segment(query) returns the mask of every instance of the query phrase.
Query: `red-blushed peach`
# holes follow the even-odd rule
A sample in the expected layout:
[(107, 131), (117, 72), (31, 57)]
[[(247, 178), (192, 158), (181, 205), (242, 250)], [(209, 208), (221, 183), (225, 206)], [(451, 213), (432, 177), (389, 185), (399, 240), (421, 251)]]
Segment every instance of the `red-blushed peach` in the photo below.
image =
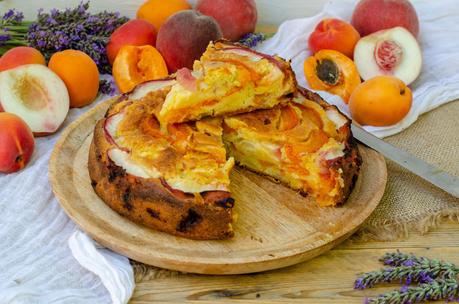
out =
[(417, 37), (419, 32), (419, 22), (417, 14), (412, 4), (407, 0), (362, 0), (357, 4), (352, 17), (352, 25), (355, 27), (362, 37), (381, 30), (400, 26), (405, 28), (412, 33), (413, 37)]
[(254, 31), (257, 23), (257, 10), (255, 0), (199, 0), (196, 5), (196, 9), (203, 14), (213, 17), (218, 23), (222, 31), (223, 38), (234, 41), (236, 41), (246, 34)]
[(15, 47), (7, 51), (0, 59), (0, 71), (3, 71), (27, 64), (40, 64), (45, 65), (45, 59), (41, 52), (34, 48), (30, 47), (22, 46), (18, 46), (20, 47)]
[(335, 50), (342, 53), (352, 59), (355, 45), (360, 38), (360, 36), (356, 29), (350, 24), (339, 19), (330, 18), (332, 19), (325, 19), (318, 23), (315, 29), (311, 34), (308, 41), (309, 47), (314, 54), (320, 50), (327, 49)]
[(203, 15), (198, 12), (191, 10), (185, 10), (172, 15), (163, 25), (159, 31), (157, 41), (157, 48), (163, 56), (168, 66), (169, 72), (174, 72), (184, 67), (191, 69), (195, 60), (199, 59), (207, 47), (210, 41), (214, 41), (221, 38), (222, 34), (218, 23), (211, 17)]
[(110, 37), (109, 41), (107, 45), (107, 54), (110, 64), (114, 64), (113, 63), (119, 51), (123, 46), (128, 45), (140, 46), (145, 45), (150, 45), (154, 46), (156, 43), (157, 34), (157, 30), (152, 24), (147, 21), (143, 20), (135, 19), (127, 22), (114, 31)]
[(11, 113), (3, 112), (0, 115), (0, 172), (5, 173), (11, 173), (19, 171), (27, 165), (33, 153), (35, 144), (32, 132), (25, 122), (19, 117)]

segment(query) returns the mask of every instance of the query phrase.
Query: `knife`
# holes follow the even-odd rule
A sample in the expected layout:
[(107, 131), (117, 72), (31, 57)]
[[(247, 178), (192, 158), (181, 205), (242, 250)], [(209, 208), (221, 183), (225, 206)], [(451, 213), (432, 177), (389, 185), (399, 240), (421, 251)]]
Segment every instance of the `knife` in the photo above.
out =
[(392, 145), (376, 137), (353, 123), (351, 126), (352, 133), (357, 140), (375, 150), (396, 163), (445, 191), (457, 198), (459, 198), (459, 178), (449, 174), (430, 164)]

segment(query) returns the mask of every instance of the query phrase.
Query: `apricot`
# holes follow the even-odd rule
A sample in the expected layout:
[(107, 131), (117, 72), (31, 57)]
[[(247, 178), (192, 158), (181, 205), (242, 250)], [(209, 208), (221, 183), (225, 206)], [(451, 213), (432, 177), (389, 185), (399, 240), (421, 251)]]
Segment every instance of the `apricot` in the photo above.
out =
[(178, 12), (183, 10), (187, 10), (191, 9), (190, 4), (185, 0), (166, 0), (168, 1), (160, 0), (149, 0), (140, 6), (137, 12), (137, 18), (147, 21), (154, 25), (157, 30), (162, 26), (169, 17)]
[(314, 53), (315, 53), (323, 49), (328, 49), (335, 50), (342, 53), (352, 59), (354, 50), (356, 44), (360, 38), (360, 35), (352, 25), (342, 20), (331, 18), (333, 19), (325, 19), (318, 23), (315, 29), (311, 34), (308, 39), (309, 49)]
[(419, 33), (419, 20), (415, 9), (411, 3), (407, 0), (362, 0), (357, 5), (353, 13), (351, 23), (356, 29), (362, 37), (381, 30), (400, 26), (405, 28), (412, 33), (413, 36), (417, 37)]
[(199, 59), (207, 47), (210, 41), (214, 41), (222, 37), (220, 28), (216, 21), (211, 17), (203, 15), (198, 12), (191, 10), (187, 10), (176, 13), (167, 20), (159, 30), (157, 42), (157, 48), (164, 58), (171, 73), (176, 71), (184, 67), (191, 69), (195, 60)]
[(391, 76), (378, 76), (364, 82), (356, 88), (350, 98), (349, 107), (352, 118), (361, 125), (382, 126), (389, 126), (397, 123), (403, 119), (408, 113), (412, 104), (412, 92), (402, 81), (395, 77)]
[(81, 51), (75, 50), (65, 50), (63, 51), (54, 53), (51, 57), (48, 66), (54, 72), (63, 80), (68, 90), (70, 101), (70, 107), (73, 108), (86, 106), (94, 101), (97, 96), (99, 88), (99, 74), (97, 66), (90, 56)]
[(345, 103), (348, 103), (349, 98), (354, 90), (361, 82), (360, 77), (355, 64), (350, 58), (339, 52), (334, 50), (320, 50), (314, 55), (306, 59), (304, 63), (304, 71), (305, 77), (311, 89), (326, 91), (339, 96), (343, 99)]
[(35, 144), (33, 135), (31, 130), (23, 120), (15, 114), (3, 112), (0, 115), (0, 172), (7, 173), (11, 173), (19, 171), (27, 165), (33, 153)]
[(120, 51), (113, 65), (113, 75), (120, 92), (124, 93), (129, 92), (134, 89), (137, 85), (146, 81), (153, 80), (166, 77), (168, 74), (166, 63), (160, 53), (152, 46), (147, 45), (145, 46), (124, 46)]
[(29, 64), (8, 70), (0, 73), (0, 102), (3, 109), (7, 112), (16, 114), (23, 119), (34, 133), (35, 136), (43, 136), (56, 132), (65, 119), (69, 110), (69, 96), (66, 86), (59, 76), (44, 65), (38, 64)]
[(222, 31), (223, 38), (234, 41), (236, 41), (246, 34), (254, 32), (257, 21), (257, 8), (254, 0), (199, 0), (196, 5), (196, 9), (203, 14), (214, 18), (219, 25)]
[(150, 45), (154, 46), (156, 44), (157, 32), (157, 28), (150, 23), (144, 20), (130, 20), (121, 26), (113, 32), (106, 47), (107, 51), (107, 56), (110, 63), (112, 65), (119, 51), (123, 46), (128, 45), (142, 46), (143, 45)]
[(15, 47), (11, 49), (4, 53), (4, 54), (0, 59), (0, 71), (3, 71), (27, 64), (39, 64), (46, 65), (45, 59), (41, 52), (34, 48), (30, 47), (22, 46), (18, 46), (20, 47)]

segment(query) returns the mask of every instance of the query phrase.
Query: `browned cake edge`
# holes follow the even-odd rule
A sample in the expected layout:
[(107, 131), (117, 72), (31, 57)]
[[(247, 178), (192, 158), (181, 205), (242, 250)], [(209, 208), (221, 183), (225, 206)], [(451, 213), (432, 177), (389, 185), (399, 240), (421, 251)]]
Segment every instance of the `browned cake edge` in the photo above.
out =
[(338, 159), (332, 166), (337, 171), (340, 167), (343, 171), (343, 176), (344, 186), (341, 192), (337, 197), (336, 204), (341, 204), (345, 202), (351, 193), (355, 186), (360, 170), (362, 159), (358, 149), (356, 141), (352, 134), (351, 127), (351, 121), (347, 116), (340, 112), (337, 107), (328, 103), (316, 93), (301, 87), (299, 87), (299, 91), (304, 97), (317, 103), (324, 108), (333, 108), (337, 111), (344, 117), (347, 119), (347, 123), (340, 128), (340, 133), (345, 135), (344, 143), (345, 142), (344, 156)]
[(112, 146), (105, 137), (104, 125), (105, 119), (101, 119), (97, 124), (94, 131), (94, 136), (90, 148), (88, 162), (88, 167), (92, 185), (99, 197), (112, 209), (121, 215), (137, 223), (168, 233), (186, 238), (207, 240), (214, 239), (225, 239), (233, 236), (231, 224), (233, 219), (232, 212), (234, 201), (227, 192), (213, 191), (202, 193), (203, 201), (198, 203), (193, 195), (176, 195), (162, 183), (160, 179), (146, 179), (127, 174), (124, 169), (116, 165), (109, 159), (107, 152)]

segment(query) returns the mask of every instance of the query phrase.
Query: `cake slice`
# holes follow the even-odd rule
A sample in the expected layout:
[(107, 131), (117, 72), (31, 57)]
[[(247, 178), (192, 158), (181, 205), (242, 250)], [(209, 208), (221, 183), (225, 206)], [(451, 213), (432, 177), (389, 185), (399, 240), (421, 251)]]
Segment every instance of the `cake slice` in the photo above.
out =
[(223, 136), (229, 155), (235, 158), (237, 163), (249, 169), (273, 178), (302, 193), (312, 195), (320, 206), (333, 206), (345, 201), (351, 191), (357, 176), (361, 160), (350, 130), (350, 121), (333, 106), (327, 104), (316, 94), (300, 88), (290, 104), (267, 110), (260, 110), (224, 118), (224, 132)]
[(227, 159), (222, 137), (222, 118), (210, 118), (195, 122), (170, 124), (166, 133), (161, 130), (157, 118), (157, 114), (167, 94), (176, 81), (172, 80), (155, 81), (144, 84), (112, 105), (108, 111), (106, 117), (97, 123), (90, 151), (88, 167), (93, 186), (96, 192), (112, 209), (134, 221), (165, 232), (194, 239), (224, 239), (232, 236), (232, 209), (234, 201), (230, 196), (229, 175), (234, 163), (233, 157)]
[(159, 114), (159, 120), (164, 124), (197, 120), (204, 117), (247, 112), (258, 109), (268, 109), (280, 104), (284, 104), (288, 102), (287, 96), (291, 95), (296, 89), (296, 81), (289, 63), (279, 57), (262, 54), (245, 47), (227, 42), (219, 41), (215, 43), (210, 43), (207, 49), (199, 61), (195, 61), (193, 71), (182, 69), (177, 72), (177, 82), (171, 89), (166, 98), (163, 106)]

